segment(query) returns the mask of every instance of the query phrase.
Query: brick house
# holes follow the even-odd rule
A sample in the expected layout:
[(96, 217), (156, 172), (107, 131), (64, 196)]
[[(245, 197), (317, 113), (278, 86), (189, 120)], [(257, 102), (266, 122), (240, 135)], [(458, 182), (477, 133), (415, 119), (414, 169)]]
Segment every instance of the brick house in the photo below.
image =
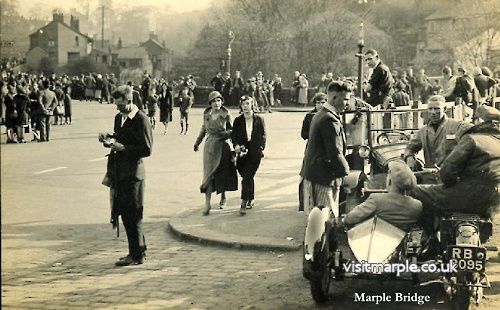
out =
[(58, 66), (65, 65), (72, 61), (78, 60), (89, 55), (92, 48), (92, 39), (79, 31), (79, 18), (72, 16), (69, 25), (65, 23), (63, 14), (53, 11), (53, 19), (51, 22), (37, 30), (29, 36), (30, 46), (29, 50), (26, 55), (26, 61), (29, 66), (34, 69), (39, 68), (41, 58), (48, 57)]
[(152, 66), (152, 70), (146, 70), (149, 72), (155, 77), (160, 77), (164, 76), (170, 72), (172, 67), (172, 51), (165, 47), (165, 41), (162, 43), (159, 42), (158, 37), (154, 32), (150, 32), (149, 38), (150, 39), (140, 44), (140, 46), (145, 48), (150, 59)]

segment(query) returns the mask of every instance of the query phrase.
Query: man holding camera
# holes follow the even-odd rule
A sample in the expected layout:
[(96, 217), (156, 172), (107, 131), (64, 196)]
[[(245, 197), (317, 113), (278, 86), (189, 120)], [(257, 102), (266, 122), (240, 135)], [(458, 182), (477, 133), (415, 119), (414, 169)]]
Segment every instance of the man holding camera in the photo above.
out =
[(117, 88), (112, 94), (115, 103), (119, 112), (115, 117), (114, 124), (114, 134), (99, 133), (99, 140), (106, 147), (111, 147), (107, 168), (107, 178), (114, 194), (112, 206), (117, 215), (121, 215), (128, 239), (129, 252), (127, 256), (121, 258), (114, 265), (122, 266), (142, 264), (145, 256), (146, 247), (142, 224), (143, 212), (143, 203), (145, 180), (145, 171), (142, 159), (151, 155), (153, 141), (151, 125), (148, 117), (133, 104), (133, 92), (130, 86), (124, 85)]

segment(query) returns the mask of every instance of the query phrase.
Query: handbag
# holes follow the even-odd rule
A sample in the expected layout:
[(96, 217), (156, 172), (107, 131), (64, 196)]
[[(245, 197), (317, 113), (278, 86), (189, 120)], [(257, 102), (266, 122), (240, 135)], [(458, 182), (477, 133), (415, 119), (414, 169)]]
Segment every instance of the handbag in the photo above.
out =
[(55, 109), (56, 114), (62, 115), (63, 113), (64, 115), (64, 106), (62, 105), (57, 105)]

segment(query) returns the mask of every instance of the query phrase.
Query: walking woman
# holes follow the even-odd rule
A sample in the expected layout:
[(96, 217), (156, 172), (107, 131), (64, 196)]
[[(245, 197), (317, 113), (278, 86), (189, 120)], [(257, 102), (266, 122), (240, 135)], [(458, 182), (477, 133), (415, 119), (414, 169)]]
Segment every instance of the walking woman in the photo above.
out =
[(224, 207), (226, 200), (225, 191), (237, 191), (237, 180), (236, 169), (232, 160), (231, 150), (227, 140), (230, 138), (232, 129), (231, 120), (231, 116), (228, 110), (222, 106), (223, 102), (223, 96), (217, 91), (212, 91), (209, 95), (209, 102), (210, 106), (203, 112), (203, 123), (198, 137), (194, 145), (194, 152), (198, 151), (199, 146), (206, 134), (206, 137), (203, 153), (203, 168), (204, 173), (200, 191), (205, 194), (205, 205), (202, 214), (208, 216), (211, 208), (211, 195), (214, 191), (221, 193), (220, 208)]
[(232, 139), (237, 157), (237, 169), (242, 178), (241, 187), (241, 198), (240, 215), (246, 215), (246, 209), (251, 209), (254, 205), (254, 177), (259, 167), (266, 144), (266, 135), (264, 119), (253, 112), (253, 98), (248, 96), (243, 96), (240, 101), (240, 106), (243, 113), (235, 119), (232, 134)]
[(160, 112), (160, 120), (164, 125), (164, 135), (167, 135), (168, 123), (172, 121), (173, 101), (173, 96), (171, 88), (168, 86), (167, 82), (162, 82), (159, 95), (158, 100)]
[(65, 119), (64, 124), (72, 125), (72, 103), (71, 92), (72, 88), (69, 85), (64, 88), (64, 95), (65, 93), (64, 100), (64, 115)]

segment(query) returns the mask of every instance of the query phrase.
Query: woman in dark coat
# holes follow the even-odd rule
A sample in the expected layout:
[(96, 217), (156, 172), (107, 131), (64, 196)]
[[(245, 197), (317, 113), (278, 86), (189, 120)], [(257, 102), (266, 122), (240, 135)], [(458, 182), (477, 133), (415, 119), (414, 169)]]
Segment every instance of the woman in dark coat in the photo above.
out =
[(4, 96), (5, 114), (5, 125), (7, 129), (7, 143), (17, 143), (18, 141), (14, 139), (14, 135), (16, 128), (17, 121), (19, 113), (17, 111), (14, 99), (15, 93), (15, 84), (11, 83), (7, 84), (8, 93)]
[(71, 86), (67, 86), (64, 90), (64, 110), (65, 122), (63, 123), (71, 125), (72, 121), (72, 109)]
[(232, 161), (231, 150), (227, 140), (230, 138), (232, 129), (231, 120), (231, 116), (228, 110), (222, 106), (223, 98), (221, 94), (217, 91), (212, 91), (209, 95), (209, 102), (210, 106), (203, 112), (203, 124), (198, 137), (194, 145), (194, 152), (198, 151), (200, 145), (204, 137), (207, 136), (204, 147), (203, 154), (203, 168), (204, 176), (200, 187), (200, 191), (205, 194), (205, 205), (202, 215), (209, 215), (211, 207), (211, 193), (215, 191), (221, 195), (220, 207), (224, 206), (226, 200), (225, 191), (237, 191), (237, 180), (236, 169)]
[(266, 144), (266, 135), (264, 119), (254, 113), (252, 108), (254, 105), (252, 97), (246, 96), (242, 96), (240, 103), (242, 114), (235, 119), (232, 133), (231, 135), (237, 157), (237, 169), (242, 178), (242, 182), (240, 214), (242, 215), (246, 214), (246, 208), (251, 209), (254, 204), (254, 194), (255, 188), (254, 181), (254, 177), (260, 165), (261, 160)]
[(23, 86), (19, 85), (17, 87), (17, 93), (13, 99), (15, 107), (17, 111), (17, 118), (15, 123), (17, 135), (18, 143), (27, 143), (24, 139), (24, 126), (28, 124), (28, 117), (27, 110), (30, 104), (30, 100), (26, 93), (26, 89)]
[(164, 125), (164, 135), (168, 134), (167, 133), (167, 129), (168, 123), (172, 121), (173, 101), (173, 97), (172, 90), (165, 81), (160, 86), (158, 101), (160, 112), (160, 120)]

